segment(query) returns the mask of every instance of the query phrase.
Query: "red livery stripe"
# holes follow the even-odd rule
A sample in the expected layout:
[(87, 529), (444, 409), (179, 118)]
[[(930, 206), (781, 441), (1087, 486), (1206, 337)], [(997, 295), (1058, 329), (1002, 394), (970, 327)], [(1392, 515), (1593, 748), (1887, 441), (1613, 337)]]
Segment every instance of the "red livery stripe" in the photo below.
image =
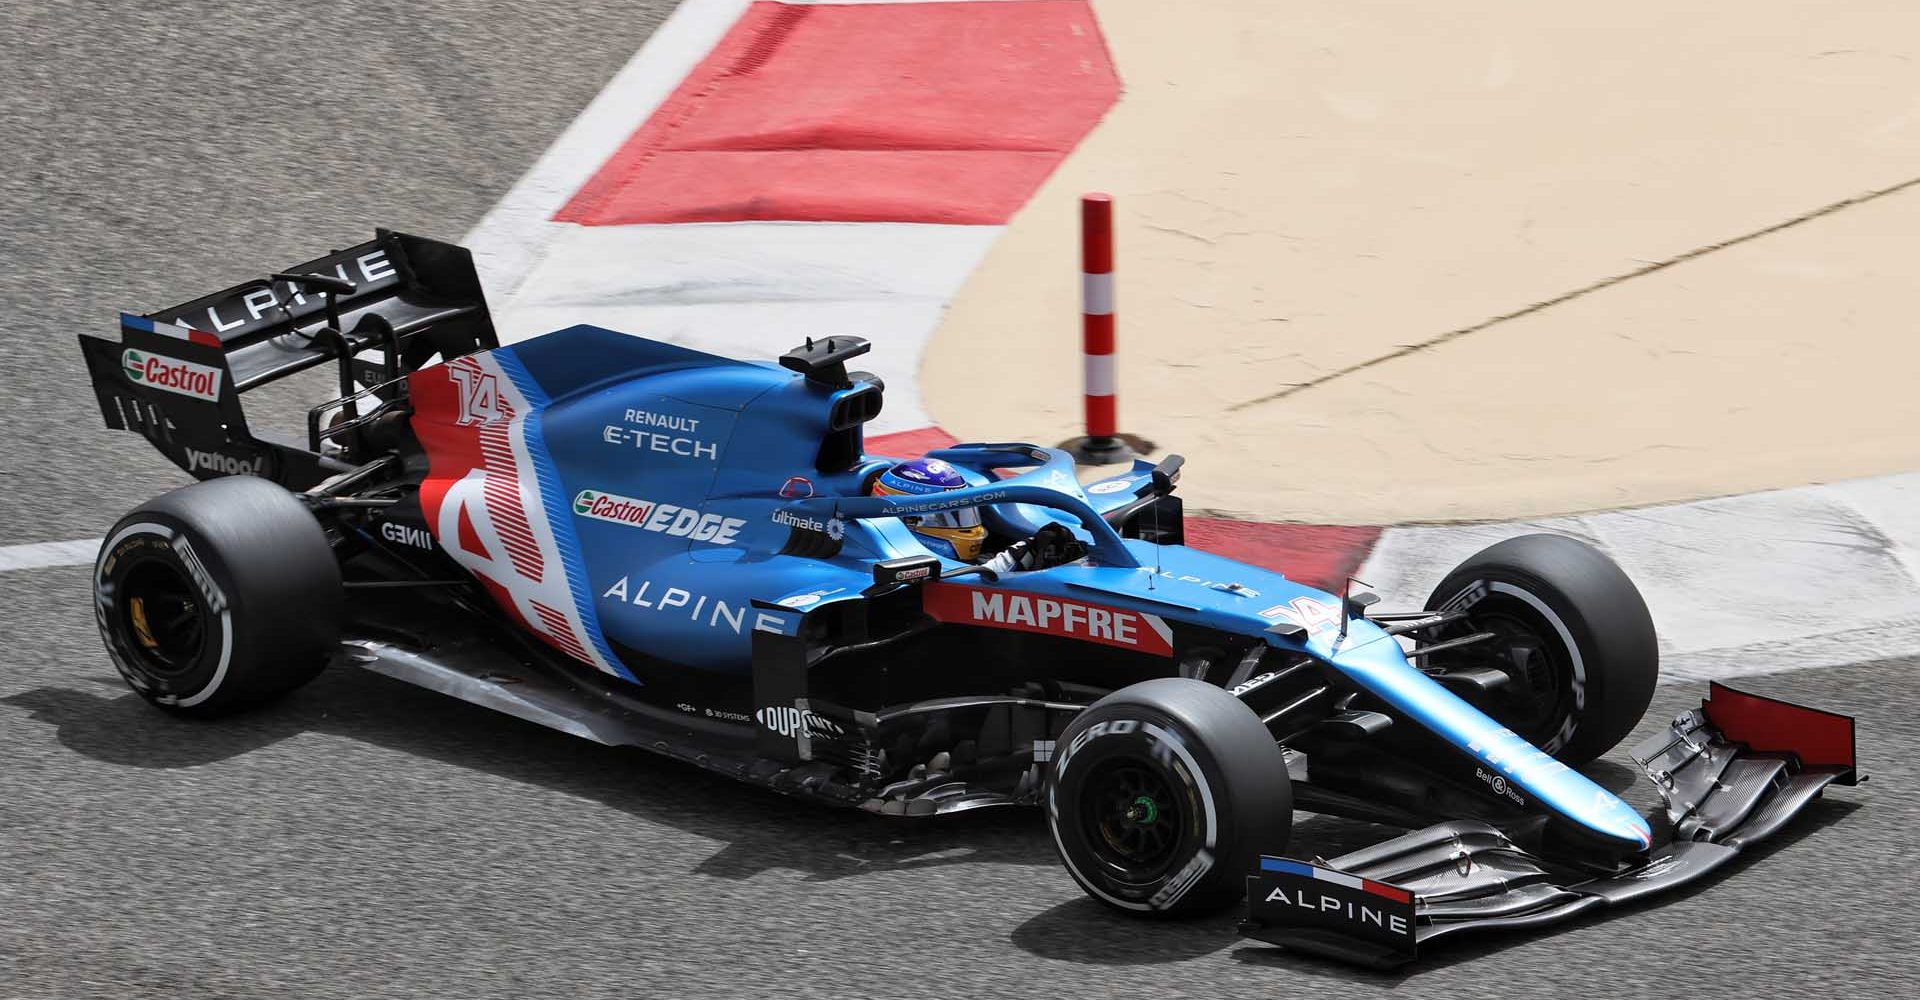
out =
[(1412, 902), (1412, 894), (1408, 891), (1388, 884), (1362, 878), (1362, 887), (1367, 892), (1402, 903)]
[(546, 638), (565, 653), (581, 661), (592, 662), (592, 658), (578, 640), (564, 614), (538, 601), (531, 601), (531, 605), (541, 621)]
[(507, 548), (516, 572), (530, 580), (541, 580), (544, 569), (544, 562), (521, 501), (520, 484), (509, 435), (509, 423), (515, 414), (511, 406), (503, 397), (498, 403), (504, 421), (481, 426), (478, 435), (486, 476), (484, 491), (494, 528)]

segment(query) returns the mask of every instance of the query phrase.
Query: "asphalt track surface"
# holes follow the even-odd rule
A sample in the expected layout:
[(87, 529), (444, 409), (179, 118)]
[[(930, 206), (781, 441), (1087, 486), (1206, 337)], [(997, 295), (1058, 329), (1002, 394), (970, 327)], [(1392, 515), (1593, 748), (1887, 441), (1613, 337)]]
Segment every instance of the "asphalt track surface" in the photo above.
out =
[[(1835, 791), (1771, 846), (1700, 889), (1542, 934), (1461, 942), (1402, 975), (1381, 976), (1293, 956), (1235, 938), (1229, 918), (1156, 925), (1114, 917), (1084, 898), (1058, 866), (1036, 813), (1005, 810), (924, 823), (821, 810), (634, 751), (604, 749), (343, 666), (268, 710), (212, 724), (173, 720), (128, 693), (105, 660), (90, 616), (86, 569), (63, 567), (0, 576), (0, 997), (1055, 996), (1752, 996), (1790, 993), (1913, 996), (1920, 937), (1914, 786), (1920, 734), (1913, 660), (1750, 677), (1746, 687), (1859, 715), (1868, 785)], [(123, 509), (183, 479), (132, 437), (100, 431), (71, 335), (111, 329), (116, 308), (151, 309), (363, 237), (377, 223), (457, 238), (489, 207), (640, 43), (667, 5), (577, 0), (561, 7), (399, 2), (327, 5), (325, 19), (264, 3), (209, 12), (193, 5), (9, 4), (0, 15), (0, 380), (6, 462), (0, 465), (0, 545), (98, 535)], [(1303, 816), (1292, 851), (1331, 856), (1387, 831)], [(1652, 719), (1693, 705), (1698, 689), (1663, 686)], [(1603, 762), (1595, 777), (1624, 789), (1628, 768)], [(300, 413), (292, 395), (263, 410), (287, 423)]]
[[(331, 3), (9, 0), (0, 6), (0, 397), (8, 462), (0, 463), (0, 545), (97, 536), (126, 509), (165, 486), (189, 481), (136, 437), (104, 432), (73, 338), (82, 331), (115, 336), (119, 310), (152, 311), (371, 238), (376, 225), (457, 241), (512, 185), (673, 8), (673, 0), (570, 0), (566, 3), (390, 0)], [(299, 431), (313, 396), (285, 383), (248, 395), (249, 423)]]

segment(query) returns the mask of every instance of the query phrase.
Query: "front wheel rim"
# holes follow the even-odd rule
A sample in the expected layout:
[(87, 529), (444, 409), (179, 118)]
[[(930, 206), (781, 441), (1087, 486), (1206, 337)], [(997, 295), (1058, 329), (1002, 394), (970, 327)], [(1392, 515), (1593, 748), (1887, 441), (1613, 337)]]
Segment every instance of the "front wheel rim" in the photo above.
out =
[(1562, 722), (1573, 707), (1572, 682), (1573, 670), (1559, 641), (1540, 623), (1536, 624), (1520, 609), (1477, 610), (1468, 623), (1472, 630), (1493, 632), (1494, 636), (1469, 654), (1477, 665), (1492, 667), (1507, 675), (1507, 683), (1488, 698), (1501, 723), (1537, 745), (1559, 735)]
[(1182, 841), (1182, 808), (1170, 782), (1154, 768), (1132, 760), (1107, 761), (1089, 775), (1079, 802), (1086, 843), (1099, 862), (1120, 880), (1134, 884), (1150, 883), (1171, 869)]

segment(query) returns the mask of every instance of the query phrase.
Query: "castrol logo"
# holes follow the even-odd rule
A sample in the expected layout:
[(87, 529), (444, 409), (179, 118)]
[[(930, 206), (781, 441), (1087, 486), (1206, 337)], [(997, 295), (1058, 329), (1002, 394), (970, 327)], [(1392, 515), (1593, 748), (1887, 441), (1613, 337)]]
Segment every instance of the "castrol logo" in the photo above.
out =
[(222, 373), (221, 369), (127, 348), (123, 353), (123, 367), (128, 378), (135, 383), (207, 401), (218, 401)]

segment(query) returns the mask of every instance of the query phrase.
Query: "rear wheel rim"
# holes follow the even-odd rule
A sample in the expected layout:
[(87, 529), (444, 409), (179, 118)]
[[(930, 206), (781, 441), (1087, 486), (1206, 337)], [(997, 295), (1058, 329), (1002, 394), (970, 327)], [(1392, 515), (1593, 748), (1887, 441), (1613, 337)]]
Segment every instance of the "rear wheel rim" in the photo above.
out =
[(199, 660), (207, 637), (207, 615), (198, 590), (181, 569), (163, 560), (145, 559), (130, 567), (118, 586), (122, 595), (120, 623), (128, 645), (143, 669), (163, 678), (187, 673)]

